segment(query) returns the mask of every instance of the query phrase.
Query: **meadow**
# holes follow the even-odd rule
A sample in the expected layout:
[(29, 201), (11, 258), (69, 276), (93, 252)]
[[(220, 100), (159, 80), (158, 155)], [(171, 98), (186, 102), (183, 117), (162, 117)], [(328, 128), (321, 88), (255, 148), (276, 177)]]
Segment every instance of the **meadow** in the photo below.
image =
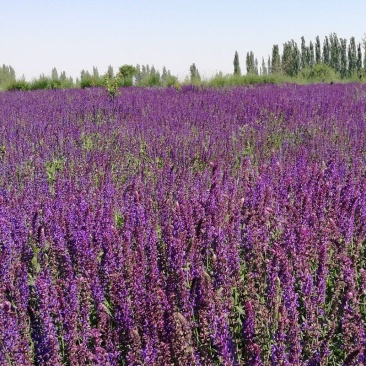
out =
[(189, 86), (179, 88), (124, 88), (114, 99), (102, 88), (0, 93), (0, 365), (184, 365), (366, 365), (366, 86), (354, 84), (264, 85), (252, 87), (208, 88)]

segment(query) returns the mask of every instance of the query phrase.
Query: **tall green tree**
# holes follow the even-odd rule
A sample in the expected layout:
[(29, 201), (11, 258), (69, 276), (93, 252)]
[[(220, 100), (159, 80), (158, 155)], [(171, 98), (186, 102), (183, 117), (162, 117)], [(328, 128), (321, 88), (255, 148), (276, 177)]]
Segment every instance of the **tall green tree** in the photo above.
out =
[(99, 80), (100, 78), (99, 72), (97, 67), (93, 66), (93, 77), (95, 80)]
[(339, 71), (342, 78), (344, 78), (346, 77), (348, 72), (347, 63), (347, 40), (345, 39), (340, 38), (340, 67)]
[(137, 70), (134, 66), (126, 64), (125, 64), (120, 67), (119, 66), (119, 70), (117, 76), (121, 81), (121, 85), (124, 86), (129, 86), (133, 85), (133, 78), (135, 74), (136, 76)]
[(300, 50), (299, 49), (296, 42), (292, 41), (292, 72), (295, 77), (299, 72), (301, 68), (300, 54)]
[(350, 43), (348, 49), (348, 69), (349, 75), (352, 75), (357, 69), (357, 51), (356, 42), (354, 37), (351, 37), (350, 39)]
[[(138, 63), (135, 68), (136, 68), (136, 69), (135, 79), (136, 85), (141, 85), (142, 80), (143, 76), (141, 67)], [(145, 68), (145, 66), (142, 66), (142, 68)]]
[(60, 75), (59, 79), (61, 82), (65, 82), (67, 79), (66, 72), (64, 71), (62, 71)]
[(161, 82), (162, 80), (163, 84), (165, 84), (168, 77), (168, 72), (165, 66), (163, 66), (161, 77)]
[(114, 70), (112, 66), (110, 65), (109, 64), (107, 71), (108, 76), (111, 78), (115, 77), (114, 76)]
[(85, 71), (84, 68), (81, 72), (80, 78), (81, 82), (82, 80), (91, 79), (92, 77), (90, 73), (88, 72), (90, 71)]
[(102, 84), (102, 80), (99, 77), (99, 73), (97, 73), (97, 70), (94, 66), (93, 69), (93, 75), (88, 71), (82, 70), (81, 73), (80, 82), (80, 86), (81, 88), (85, 88), (94, 87)]
[(251, 75), (258, 74), (258, 68), (256, 60), (252, 51), (248, 52), (247, 51), (246, 60), (246, 68), (248, 76), (250, 73)]
[(246, 57), (246, 68), (247, 74), (249, 74), (253, 68), (253, 67), (251, 59), (250, 52), (247, 52)]
[(279, 51), (279, 46), (277, 45), (273, 45), (272, 50), (271, 70), (272, 71), (270, 72), (275, 74), (280, 72), (281, 70), (281, 61)]
[(236, 50), (235, 52), (233, 64), (234, 66), (234, 75), (240, 76), (241, 75), (241, 71), (240, 66), (238, 53)]
[(302, 36), (301, 39), (301, 68), (305, 68), (309, 66), (308, 63), (307, 53), (307, 49), (304, 36)]
[(327, 36), (325, 36), (325, 39), (323, 45), (323, 63), (326, 65), (330, 66), (330, 44)]
[(321, 47), (320, 40), (319, 36), (316, 37), (315, 46), (315, 60), (316, 64), (320, 64), (321, 62)]
[(282, 62), (282, 69), (285, 74), (291, 76), (292, 74), (292, 46), (291, 42), (287, 42), (283, 44)]
[(263, 75), (267, 75), (268, 73), (267, 67), (265, 61), (263, 57), (262, 58), (261, 74)]
[(147, 81), (147, 86), (161, 86), (162, 83), (161, 78), (160, 72), (158, 70), (157, 71), (153, 65), (151, 68), (149, 77)]
[(195, 82), (200, 81), (201, 79), (199, 72), (194, 62), (190, 67), (190, 80), (192, 83)]
[[(62, 88), (67, 89), (65, 88), (70, 88), (74, 87), (74, 83), (72, 77), (67, 77), (65, 70), (60, 73), (59, 80), (59, 87)], [(57, 83), (56, 84), (57, 86)]]
[(3, 64), (1, 68), (0, 66), (0, 87), (2, 87), (6, 88), (7, 85), (16, 81), (16, 77), (14, 69), (10, 66)]
[(361, 78), (362, 66), (362, 53), (361, 44), (359, 43), (357, 47), (357, 60), (356, 65), (357, 73), (359, 77), (360, 78)]
[(54, 68), (56, 67), (52, 68), (51, 75), (51, 79), (54, 81), (58, 81), (59, 79), (58, 73), (56, 68)]
[[(140, 86), (147, 86), (151, 87), (156, 86), (164, 86), (169, 84), (173, 84), (176, 78), (170, 75), (170, 71), (163, 67), (162, 76), (159, 71), (153, 66), (145, 65), (141, 65), (137, 64), (135, 68), (133, 75), (132, 82), (134, 79), (135, 85)], [(130, 85), (130, 80), (129, 83)]]
[(309, 66), (312, 67), (314, 66), (315, 62), (315, 57), (314, 46), (312, 41), (310, 41), (309, 48)]
[(291, 76), (295, 76), (298, 74), (300, 67), (300, 52), (296, 43), (294, 40), (290, 40), (292, 41), (286, 42), (283, 46), (282, 65), (282, 69), (285, 74)]
[(161, 84), (164, 86), (172, 86), (177, 84), (178, 80), (175, 76), (171, 75), (171, 74), (170, 70), (167, 70), (165, 66), (164, 66), (162, 70), (161, 79)]
[(257, 58), (255, 58), (255, 74), (258, 75), (259, 73), (259, 64)]
[(366, 71), (366, 36), (364, 39), (363, 37), (362, 44), (364, 51), (363, 56), (364, 54), (363, 58), (364, 56), (363, 61), (363, 69), (365, 73)]
[(339, 72), (340, 70), (340, 43), (336, 33), (332, 33), (329, 37), (330, 45), (330, 65), (335, 71)]

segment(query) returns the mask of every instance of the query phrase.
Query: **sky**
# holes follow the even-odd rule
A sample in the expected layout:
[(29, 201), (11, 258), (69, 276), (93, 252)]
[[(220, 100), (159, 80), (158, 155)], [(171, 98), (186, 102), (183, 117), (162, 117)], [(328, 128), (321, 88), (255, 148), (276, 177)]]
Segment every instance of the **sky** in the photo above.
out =
[(241, 69), (245, 71), (246, 52), (253, 51), (260, 64), (263, 56), (266, 61), (274, 43), (282, 47), (283, 43), (292, 39), (300, 46), (303, 35), (307, 44), (318, 35), (322, 44), (325, 36), (334, 32), (341, 38), (355, 37), (357, 42), (361, 42), (366, 33), (366, 0), (360, 0), (249, 0), (102, 0), (0, 0), (0, 64), (13, 66), (19, 79), (23, 74), (28, 81), (42, 74), (50, 75), (53, 67), (57, 68), (58, 72), (65, 71), (68, 76), (79, 77), (82, 69), (91, 71), (95, 65), (102, 75), (111, 64), (115, 69), (124, 64), (154, 65), (160, 72), (163, 66), (181, 79), (188, 75), (190, 64), (195, 63), (201, 75), (207, 78), (218, 72), (232, 73), (234, 53), (238, 51)]

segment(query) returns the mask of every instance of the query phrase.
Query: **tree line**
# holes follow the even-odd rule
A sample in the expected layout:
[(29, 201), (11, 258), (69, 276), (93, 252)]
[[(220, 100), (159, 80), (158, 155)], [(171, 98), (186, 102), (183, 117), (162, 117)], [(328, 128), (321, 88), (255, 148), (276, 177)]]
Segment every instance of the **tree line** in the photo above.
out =
[[(351, 37), (349, 42), (344, 38), (339, 38), (336, 33), (332, 33), (325, 37), (322, 44), (319, 36), (307, 44), (304, 37), (301, 37), (301, 45), (297, 44), (293, 39), (284, 43), (281, 51), (278, 44), (274, 44), (267, 60), (262, 57), (260, 64), (252, 51), (246, 52), (245, 65), (246, 74), (242, 74), (238, 52), (235, 51), (233, 63), (233, 74), (224, 75), (220, 72), (209, 80), (202, 80), (201, 76), (195, 63), (190, 64), (189, 73), (184, 82), (193, 84), (218, 86), (229, 85), (238, 85), (248, 83), (259, 83), (289, 81), (324, 81), (361, 80), (366, 74), (366, 38), (362, 42), (356, 43), (355, 37)], [(58, 73), (57, 69), (53, 68), (49, 77), (43, 74), (29, 82), (23, 77), (17, 80), (14, 69), (10, 66), (4, 65), (0, 68), (0, 89), (10, 90), (17, 89), (26, 90), (68, 88), (78, 87), (82, 88), (103, 86), (112, 91), (117, 88), (134, 85), (139, 86), (169, 86), (178, 85), (178, 79), (164, 66), (161, 71), (150, 65), (124, 65), (118, 68), (116, 73), (111, 65), (104, 74), (100, 74), (97, 67), (93, 67), (92, 71), (82, 70), (79, 77), (75, 79), (66, 75), (65, 71)]]
[[(284, 42), (281, 55), (278, 43), (273, 45), (271, 54), (266, 61), (262, 58), (261, 67), (258, 62), (252, 51), (246, 53), (246, 68), (247, 74), (261, 75), (278, 74), (282, 74), (286, 76), (293, 77), (300, 75), (311, 77), (311, 75), (333, 73), (342, 79), (353, 78), (362, 79), (366, 72), (366, 39), (361, 43), (356, 44), (355, 37), (351, 37), (348, 44), (347, 39), (338, 37), (336, 33), (332, 33), (328, 36), (326, 36), (322, 44), (318, 35), (314, 42), (310, 41), (307, 45), (304, 37), (301, 37), (301, 43), (300, 47), (294, 40)], [(236, 51), (233, 62), (235, 75), (240, 75), (239, 57)]]
[(162, 73), (153, 66), (147, 65), (139, 65), (134, 66), (126, 64), (118, 68), (116, 74), (112, 66), (109, 66), (105, 74), (100, 74), (97, 67), (93, 66), (92, 71), (82, 70), (79, 77), (75, 79), (67, 76), (64, 70), (59, 74), (56, 68), (52, 69), (50, 76), (42, 74), (28, 83), (24, 77), (17, 79), (13, 68), (5, 65), (0, 69), (0, 89), (11, 90), (27, 90), (50, 89), (56, 89), (99, 87), (104, 87), (113, 81), (117, 87), (125, 87), (133, 85), (140, 86), (171, 86), (178, 83), (178, 78), (171, 74), (170, 70), (163, 66)]

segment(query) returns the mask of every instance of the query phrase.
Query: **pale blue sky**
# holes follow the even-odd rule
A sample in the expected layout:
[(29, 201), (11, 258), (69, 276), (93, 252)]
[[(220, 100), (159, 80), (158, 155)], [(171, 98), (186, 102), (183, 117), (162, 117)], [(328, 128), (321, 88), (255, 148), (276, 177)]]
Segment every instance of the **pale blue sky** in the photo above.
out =
[(219, 71), (232, 73), (234, 52), (238, 50), (241, 67), (244, 72), (246, 52), (252, 50), (260, 63), (263, 55), (266, 61), (274, 43), (281, 45), (292, 38), (300, 45), (302, 34), (307, 43), (319, 34), (321, 41), (332, 32), (348, 40), (353, 35), (360, 43), (366, 32), (366, 0), (281, 0), (275, 1), (219, 0), (106, 0), (102, 1), (92, 0), (5, 0), (0, 2), (0, 63), (13, 66), (19, 78), (23, 73), (28, 80), (42, 73), (49, 74), (54, 66), (59, 72), (65, 70), (68, 76), (78, 77), (82, 69), (91, 71), (93, 66), (97, 66), (100, 73), (104, 73), (110, 63), (115, 69), (122, 64), (148, 64), (160, 69), (165, 65), (172, 73), (182, 78), (189, 73), (189, 66), (194, 62), (202, 75), (208, 77)]

